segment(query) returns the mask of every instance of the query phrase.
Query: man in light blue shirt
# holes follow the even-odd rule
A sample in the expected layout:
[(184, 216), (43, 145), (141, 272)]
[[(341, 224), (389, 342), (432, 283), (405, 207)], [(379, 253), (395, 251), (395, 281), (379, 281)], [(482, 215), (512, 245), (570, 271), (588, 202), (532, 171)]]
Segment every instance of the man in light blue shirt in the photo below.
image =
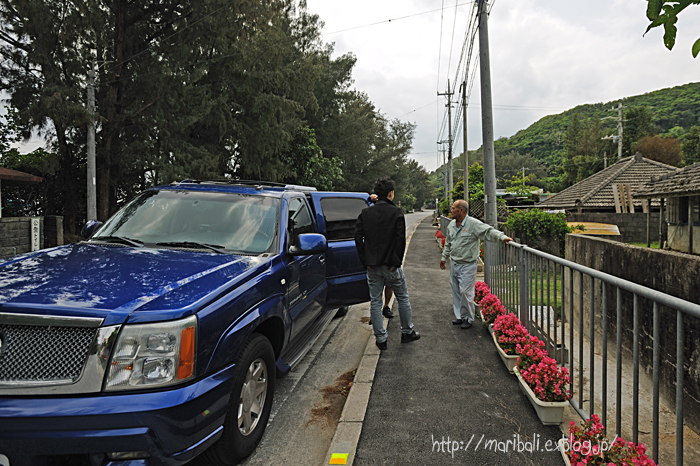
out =
[(470, 328), (474, 319), (474, 299), (477, 265), (480, 249), (480, 240), (486, 240), (494, 242), (502, 241), (507, 244), (513, 239), (496, 229), (468, 215), (468, 203), (464, 200), (456, 200), (451, 207), (452, 220), (448, 226), (445, 243), (440, 264), (441, 269), (446, 270), (446, 259), (450, 259), (450, 274), (453, 299), (453, 307), (456, 319), (451, 322), (466, 329)]

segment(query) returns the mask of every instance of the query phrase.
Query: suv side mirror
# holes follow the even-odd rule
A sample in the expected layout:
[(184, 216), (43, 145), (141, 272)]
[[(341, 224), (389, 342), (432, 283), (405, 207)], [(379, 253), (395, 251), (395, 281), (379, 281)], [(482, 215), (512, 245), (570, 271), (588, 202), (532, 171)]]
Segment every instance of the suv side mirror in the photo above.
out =
[(328, 248), (326, 239), (324, 235), (315, 233), (307, 233), (298, 235), (297, 245), (289, 247), (289, 254), (294, 256), (299, 255), (305, 255), (318, 254), (326, 252)]
[(100, 229), (103, 223), (95, 220), (89, 220), (83, 227), (80, 233), (80, 237), (85, 240), (89, 239), (92, 235)]

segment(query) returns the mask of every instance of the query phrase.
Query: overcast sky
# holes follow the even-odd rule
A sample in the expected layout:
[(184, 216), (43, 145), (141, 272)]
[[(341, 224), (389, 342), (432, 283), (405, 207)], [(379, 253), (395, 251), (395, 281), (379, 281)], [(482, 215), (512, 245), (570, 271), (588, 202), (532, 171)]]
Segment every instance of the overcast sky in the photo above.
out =
[[(489, 20), (489, 32), (495, 137), (511, 136), (548, 114), (556, 114), (580, 104), (605, 102), (700, 80), (700, 57), (694, 60), (689, 49), (700, 34), (700, 6), (691, 6), (679, 16), (676, 44), (672, 52), (663, 46), (661, 27), (642, 37), (647, 25), (645, 0), (490, 0), (493, 7)], [(437, 140), (448, 136), (437, 132), (445, 110), (446, 100), (436, 94), (447, 92), (447, 79), (453, 82), (473, 4), (461, 0), (307, 0), (309, 11), (318, 14), (324, 22), (324, 41), (335, 44), (335, 56), (351, 52), (358, 58), (354, 72), (355, 88), (366, 93), (384, 115), (417, 124), (412, 157), (431, 172), (438, 167)], [(468, 146), (471, 151), (481, 146), (479, 74), (477, 70), (468, 112)], [(462, 152), (461, 130), (456, 143), (455, 156)], [(478, 35), (472, 61), (478, 56)]]

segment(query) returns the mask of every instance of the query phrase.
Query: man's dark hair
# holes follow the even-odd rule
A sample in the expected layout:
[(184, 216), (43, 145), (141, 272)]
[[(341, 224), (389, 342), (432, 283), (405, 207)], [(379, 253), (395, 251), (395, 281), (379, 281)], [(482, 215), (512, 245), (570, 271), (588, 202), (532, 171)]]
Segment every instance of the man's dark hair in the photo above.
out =
[(391, 191), (395, 191), (395, 185), (392, 179), (388, 177), (381, 178), (375, 183), (373, 191), (380, 199), (386, 199)]

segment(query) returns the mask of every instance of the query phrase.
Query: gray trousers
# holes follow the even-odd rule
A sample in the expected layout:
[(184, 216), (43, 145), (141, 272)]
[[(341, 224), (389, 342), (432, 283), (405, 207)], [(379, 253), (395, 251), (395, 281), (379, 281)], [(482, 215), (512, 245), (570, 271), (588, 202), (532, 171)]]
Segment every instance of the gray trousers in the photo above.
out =
[(475, 286), (478, 263), (476, 261), (470, 264), (461, 265), (457, 265), (450, 261), (450, 269), (451, 287), (453, 299), (453, 306), (455, 317), (472, 323), (474, 319), (474, 304)]

